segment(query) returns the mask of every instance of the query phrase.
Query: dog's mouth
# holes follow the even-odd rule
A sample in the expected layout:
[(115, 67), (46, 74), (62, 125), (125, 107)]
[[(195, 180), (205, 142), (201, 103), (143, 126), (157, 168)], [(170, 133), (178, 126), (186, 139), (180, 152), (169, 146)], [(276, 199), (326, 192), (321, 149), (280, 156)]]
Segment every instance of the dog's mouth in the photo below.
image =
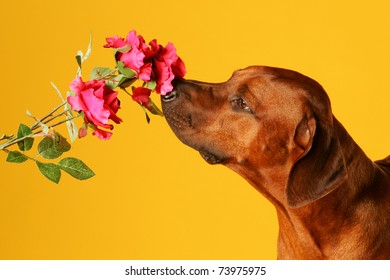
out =
[(174, 90), (161, 97), (162, 104), (162, 108), (165, 116), (168, 122), (172, 129), (176, 132), (183, 129), (192, 127), (192, 118), (191, 114), (186, 112), (182, 107), (182, 102), (173, 102), (178, 100), (178, 93), (174, 88)]
[(214, 154), (213, 154), (209, 152), (203, 151), (199, 151), (200, 154), (205, 161), (210, 164), (219, 164), (223, 163), (223, 162), (222, 158), (219, 157)]
[(200, 154), (204, 160), (211, 165), (224, 163), (224, 159), (220, 156), (213, 152), (210, 152), (210, 149), (202, 147), (199, 142), (203, 142), (199, 135), (195, 138), (193, 132), (196, 131), (193, 124), (192, 116), (187, 110), (183, 110), (183, 101), (179, 97), (180, 95), (178, 90), (174, 88), (174, 90), (161, 97), (163, 111), (168, 123), (178, 138), (185, 144), (199, 151)]

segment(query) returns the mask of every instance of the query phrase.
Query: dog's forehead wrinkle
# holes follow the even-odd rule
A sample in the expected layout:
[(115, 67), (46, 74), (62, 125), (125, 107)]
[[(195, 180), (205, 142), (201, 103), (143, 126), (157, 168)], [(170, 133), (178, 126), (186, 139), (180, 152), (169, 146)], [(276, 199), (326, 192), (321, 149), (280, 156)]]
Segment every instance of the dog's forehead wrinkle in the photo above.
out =
[(242, 76), (248, 77), (253, 76), (275, 76), (276, 73), (269, 67), (265, 66), (250, 66), (248, 67), (243, 69), (239, 69), (233, 72), (231, 79), (234, 78), (238, 78)]
[(287, 120), (294, 120), (299, 119), (302, 114), (302, 111), (305, 104), (303, 101), (303, 90), (297, 88), (296, 92), (291, 92), (287, 85), (279, 85), (271, 84), (270, 86), (264, 89), (260, 90), (256, 89), (257, 90), (257, 94), (261, 96), (260, 104), (264, 104), (267, 109), (267, 113), (270, 117), (273, 116), (281, 116)]

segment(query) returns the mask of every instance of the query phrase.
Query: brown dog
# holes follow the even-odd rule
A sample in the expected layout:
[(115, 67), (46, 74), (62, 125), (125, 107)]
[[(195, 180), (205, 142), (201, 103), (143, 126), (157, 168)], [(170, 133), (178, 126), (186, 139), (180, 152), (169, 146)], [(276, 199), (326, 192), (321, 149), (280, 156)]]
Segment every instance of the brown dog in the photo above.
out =
[(390, 157), (374, 163), (362, 151), (332, 114), (329, 98), (323, 88), (315, 81), (294, 71), (267, 67), (254, 66), (235, 72), (227, 82), (215, 84), (186, 80), (178, 81), (173, 91), (162, 98), (163, 111), (170, 126), (181, 141), (199, 151), (205, 160), (211, 164), (222, 163), (242, 176), (273, 203), (276, 208), (280, 227), (278, 243), (278, 259), (390, 259)]

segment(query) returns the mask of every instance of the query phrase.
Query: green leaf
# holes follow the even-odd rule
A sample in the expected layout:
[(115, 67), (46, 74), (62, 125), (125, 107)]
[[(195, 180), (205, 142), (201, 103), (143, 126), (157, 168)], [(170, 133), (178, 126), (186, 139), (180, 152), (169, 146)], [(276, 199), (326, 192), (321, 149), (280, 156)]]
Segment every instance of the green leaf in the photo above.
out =
[(164, 116), (163, 113), (151, 99), (149, 98), (148, 106), (149, 104), (151, 108), (152, 109), (148, 109), (151, 113), (155, 115)]
[(80, 49), (77, 53), (76, 57), (75, 57), (79, 67), (76, 75), (78, 76), (76, 77), (81, 77), (82, 75), (82, 64), (90, 55), (92, 51), (92, 33), (90, 37), (90, 42), (89, 42), (86, 54), (84, 55), (82, 51)]
[(41, 156), (47, 159), (53, 159), (57, 158), (61, 156), (63, 152), (57, 150), (54, 144), (55, 141), (52, 138), (48, 137), (44, 137), (40, 142), (38, 145), (38, 151)]
[(49, 132), (49, 127), (45, 124), (41, 123), (40, 125), (42, 129), (42, 131), (44, 134), (48, 134)]
[(30, 137), (28, 137), (25, 136), (28, 136), (33, 135), (33, 134), (30, 128), (27, 126), (23, 124), (20, 124), (17, 135), (18, 136), (16, 137), (20, 139), (25, 137), (26, 138), (19, 142), (18, 141), (18, 146), (21, 151), (27, 151), (31, 149), (34, 141), (34, 139)]
[(75, 178), (81, 180), (89, 179), (95, 175), (93, 171), (84, 163), (80, 160), (72, 157), (68, 157), (61, 160), (58, 164), (59, 167), (66, 172)]
[(62, 152), (66, 152), (70, 150), (71, 149), (71, 145), (67, 142), (67, 139), (57, 132), (55, 132), (54, 139), (54, 147), (57, 151)]
[(32, 114), (29, 110), (26, 110), (26, 112), (27, 116), (28, 116), (34, 119), (36, 122), (33, 127), (34, 127), (33, 129), (37, 128), (37, 125), (39, 125), (42, 129), (43, 134), (48, 134), (49, 130), (49, 127), (45, 124), (43, 123), (34, 116)]
[(125, 67), (125, 66), (124, 62), (120, 61), (118, 61), (117, 64), (118, 71), (126, 77), (128, 78), (132, 78), (136, 76), (136, 72), (129, 68)]
[(129, 87), (136, 81), (138, 80), (135, 78), (130, 78), (132, 79), (124, 78), (126, 79), (119, 84), (120, 88), (124, 89)]
[(120, 75), (109, 78), (111, 79), (106, 79), (105, 82), (106, 86), (113, 90), (117, 87), (124, 83), (125, 82), (129, 80), (129, 79), (122, 74), (118, 74)]
[(75, 59), (76, 57), (76, 61), (79, 67), (81, 68), (83, 60), (83, 58), (84, 56), (82, 51), (80, 49), (77, 53)]
[(139, 104), (144, 111), (147, 123), (150, 124), (150, 120), (151, 120), (147, 112), (145, 107), (143, 105)]
[(131, 46), (126, 44), (126, 45), (120, 48), (118, 48), (114, 49), (114, 54), (116, 54), (118, 52), (122, 53), (126, 53), (130, 51), (131, 50)]
[[(72, 143), (77, 139), (78, 135), (78, 129), (74, 121), (72, 120), (67, 120), (66, 123), (67, 128), (70, 139), (70, 140)], [(67, 114), (67, 118), (69, 119), (73, 117), (73, 115), (71, 111), (68, 111)], [(69, 103), (66, 103), (64, 107), (66, 108), (63, 110), (67, 110), (71, 108), (70, 107)], [(67, 97), (72, 95), (72, 92), (68, 91), (67, 93)]]
[(150, 124), (150, 118), (146, 111), (145, 110), (145, 115), (147, 123)]
[(72, 120), (68, 121), (67, 120), (66, 124), (70, 138), (70, 139), (72, 143), (77, 139), (78, 135), (78, 129), (74, 121)]
[(65, 102), (65, 100), (62, 95), (62, 94), (55, 84), (52, 82), (51, 83), (52, 86), (59, 96), (61, 98), (62, 102)]
[(116, 70), (113, 70), (109, 68), (103, 67), (96, 67), (94, 68), (93, 68), (91, 73), (90, 76), (90, 80), (100, 80), (116, 72)]
[(27, 116), (31, 117), (31, 118), (35, 119), (35, 118), (29, 110), (27, 108), (26, 112)]
[(28, 160), (28, 157), (18, 151), (10, 151), (8, 154), (6, 161), (8, 162), (19, 163), (26, 162), (24, 161)]
[(77, 72), (76, 76), (79, 77), (83, 76), (82, 75), (82, 67), (83, 57), (83, 53), (80, 49), (77, 53), (76, 58), (75, 56), (78, 66), (79, 66)]
[(60, 168), (56, 165), (52, 163), (44, 163), (37, 161), (36, 163), (40, 171), (44, 176), (50, 180), (55, 183), (58, 183), (60, 180), (61, 176), (61, 172)]
[(151, 90), (154, 91), (156, 87), (157, 84), (155, 80), (153, 80), (149, 81), (147, 84), (146, 82), (146, 87)]
[(87, 49), (86, 53), (83, 59), (83, 61), (87, 60), (91, 54), (92, 52), (92, 41), (93, 43), (92, 36), (92, 32), (90, 35), (90, 39)]
[(114, 58), (118, 52), (121, 53), (126, 53), (130, 51), (132, 49), (131, 46), (126, 44), (126, 45), (120, 48), (114, 48), (113, 50)]

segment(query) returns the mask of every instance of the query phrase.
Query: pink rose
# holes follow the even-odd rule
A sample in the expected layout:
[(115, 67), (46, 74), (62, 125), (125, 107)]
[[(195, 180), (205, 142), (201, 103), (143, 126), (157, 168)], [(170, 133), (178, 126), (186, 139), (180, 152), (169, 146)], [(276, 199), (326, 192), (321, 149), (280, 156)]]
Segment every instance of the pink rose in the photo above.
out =
[(100, 139), (107, 140), (111, 137), (112, 133), (101, 129), (102, 128), (113, 130), (113, 125), (109, 124), (108, 123), (110, 119), (119, 124), (122, 121), (116, 114), (120, 107), (120, 102), (117, 98), (117, 92), (112, 90), (105, 85), (104, 81), (92, 80), (84, 83), (81, 78), (79, 77), (72, 81), (70, 88), (75, 94), (75, 96), (69, 96), (67, 99), (73, 110), (84, 112), (84, 122), (93, 126), (95, 131), (92, 133)]
[(164, 95), (169, 92), (173, 90), (172, 82), (175, 77), (183, 78), (186, 73), (185, 65), (181, 59), (177, 56), (175, 47), (172, 43), (168, 43), (165, 47), (158, 45), (156, 40), (152, 40), (150, 43), (151, 48), (154, 53), (153, 60), (153, 66), (154, 64), (153, 73), (157, 84), (156, 88), (156, 92)]
[(130, 47), (128, 52), (118, 52), (116, 56), (117, 61), (123, 61), (126, 67), (131, 69), (137, 73), (139, 79), (145, 82), (148, 82), (152, 80), (156, 80), (156, 92), (164, 95), (173, 90), (172, 82), (175, 77), (183, 78), (186, 73), (185, 65), (181, 59), (177, 56), (175, 46), (171, 43), (169, 43), (164, 47), (158, 44), (156, 40), (153, 40), (149, 43), (150, 47), (145, 44), (145, 40), (133, 30), (127, 35), (126, 39), (120, 38), (116, 36), (106, 39), (107, 44), (103, 47), (122, 48), (126, 45)]
[(121, 48), (127, 45), (131, 48), (129, 51), (124, 53), (120, 52), (117, 53), (116, 56), (117, 61), (122, 61), (126, 67), (131, 69), (137, 73), (139, 78), (145, 81), (149, 81), (151, 73), (151, 64), (144, 64), (145, 53), (150, 49), (145, 43), (145, 41), (141, 35), (137, 36), (136, 31), (133, 30), (127, 35), (126, 40), (117, 36), (106, 38), (107, 44), (103, 47), (110, 48)]

